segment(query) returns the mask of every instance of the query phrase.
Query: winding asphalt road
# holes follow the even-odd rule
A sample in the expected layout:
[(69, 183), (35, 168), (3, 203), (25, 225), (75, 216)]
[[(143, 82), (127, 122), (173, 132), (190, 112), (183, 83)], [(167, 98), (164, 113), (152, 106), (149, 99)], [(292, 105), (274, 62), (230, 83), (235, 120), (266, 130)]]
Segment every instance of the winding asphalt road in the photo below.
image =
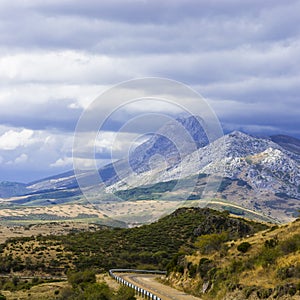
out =
[(151, 292), (163, 300), (199, 300), (201, 299), (190, 295), (188, 295), (183, 292), (170, 287), (160, 283), (156, 281), (157, 275), (151, 274), (147, 274), (125, 273), (117, 273), (116, 275), (133, 284), (146, 290)]

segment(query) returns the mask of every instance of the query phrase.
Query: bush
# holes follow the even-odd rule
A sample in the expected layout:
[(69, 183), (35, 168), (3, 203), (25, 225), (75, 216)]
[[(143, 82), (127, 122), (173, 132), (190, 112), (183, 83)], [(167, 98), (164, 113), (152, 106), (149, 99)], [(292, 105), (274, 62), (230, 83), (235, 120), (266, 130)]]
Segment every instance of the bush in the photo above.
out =
[(235, 274), (243, 272), (245, 270), (245, 266), (243, 261), (241, 260), (234, 260), (236, 259), (232, 260), (227, 269), (230, 274)]
[(294, 284), (284, 284), (286, 285), (281, 285), (276, 287), (275, 290), (274, 298), (279, 299), (281, 299), (284, 295), (288, 295), (293, 296), (297, 293), (297, 286)]
[(282, 280), (289, 278), (300, 278), (300, 265), (295, 265), (297, 266), (291, 266), (279, 268), (277, 271), (277, 277), (281, 279)]
[(220, 250), (221, 247), (224, 242), (227, 241), (228, 237), (228, 234), (224, 232), (220, 234), (213, 234), (203, 235), (197, 238), (196, 243), (195, 241), (195, 246), (199, 248), (200, 252), (204, 254), (208, 254), (214, 251)]
[(248, 242), (244, 242), (240, 244), (239, 244), (237, 248), (237, 250), (243, 253), (246, 253), (249, 249), (251, 246), (252, 245)]
[(198, 270), (200, 275), (202, 279), (207, 279), (211, 276), (213, 276), (213, 275), (210, 271), (215, 268), (215, 265), (213, 261), (209, 259), (205, 258), (201, 258), (199, 263)]
[[(168, 274), (173, 271), (178, 272), (183, 273), (184, 271), (184, 265), (183, 267), (184, 262), (184, 258), (185, 254), (181, 252), (180, 252), (175, 255), (167, 266), (167, 270)], [(181, 269), (183, 269), (183, 271), (181, 272)], [(180, 272), (179, 270), (180, 267)]]
[[(83, 294), (83, 299), (88, 300), (108, 300), (112, 299), (112, 293), (110, 289), (106, 283), (103, 283), (99, 284), (88, 284)], [(124, 298), (124, 300), (127, 300), (127, 298)]]
[(134, 290), (130, 288), (122, 286), (118, 291), (116, 295), (115, 300), (136, 300)]
[(266, 240), (264, 244), (266, 248), (275, 248), (278, 244), (278, 239), (276, 238), (271, 238), (273, 239)]
[(194, 265), (194, 264), (190, 262), (187, 267), (189, 275), (189, 277), (194, 278), (195, 278), (195, 277), (197, 273), (197, 265)]
[(67, 287), (62, 290), (58, 299), (63, 300), (68, 300), (66, 299), (75, 300), (132, 300), (136, 300), (134, 294), (134, 290), (127, 287), (121, 286), (115, 295), (106, 283), (102, 282), (103, 283), (87, 283), (81, 287), (77, 286), (73, 288)]
[(96, 278), (95, 273), (93, 270), (84, 270), (86, 271), (78, 272), (69, 272), (67, 275), (69, 283), (71, 284), (73, 288), (83, 284), (90, 283), (94, 283), (96, 282)]
[(280, 243), (280, 247), (284, 254), (288, 254), (294, 252), (295, 252), (298, 250), (300, 250), (300, 236), (299, 234), (295, 234), (295, 235)]
[(258, 263), (260, 263), (263, 267), (267, 267), (275, 263), (277, 259), (281, 254), (280, 250), (278, 248), (264, 248), (260, 253), (257, 258)]

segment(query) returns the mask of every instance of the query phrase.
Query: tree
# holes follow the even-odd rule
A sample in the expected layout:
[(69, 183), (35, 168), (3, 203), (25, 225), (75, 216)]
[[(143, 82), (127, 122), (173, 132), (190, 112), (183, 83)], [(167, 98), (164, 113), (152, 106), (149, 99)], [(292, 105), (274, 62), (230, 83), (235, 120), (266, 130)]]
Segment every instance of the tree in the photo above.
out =
[(211, 234), (203, 235), (198, 237), (195, 243), (195, 246), (198, 247), (201, 253), (206, 254), (210, 253), (214, 251), (220, 250), (221, 247), (224, 242), (227, 241), (228, 237), (228, 233), (224, 232), (220, 234)]

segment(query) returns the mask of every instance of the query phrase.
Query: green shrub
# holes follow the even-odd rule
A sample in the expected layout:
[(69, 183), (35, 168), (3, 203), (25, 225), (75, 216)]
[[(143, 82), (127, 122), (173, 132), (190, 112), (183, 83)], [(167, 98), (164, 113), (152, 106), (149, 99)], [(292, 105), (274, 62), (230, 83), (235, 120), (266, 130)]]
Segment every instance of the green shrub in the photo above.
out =
[[(179, 270), (177, 269), (182, 268), (184, 269), (183, 265), (184, 261), (185, 254), (181, 252), (179, 252), (174, 256), (167, 266), (167, 272), (168, 274), (173, 271), (178, 272)], [(180, 271), (180, 273), (184, 273), (182, 272)]]
[(228, 234), (225, 232), (224, 232), (220, 234), (211, 234), (203, 235), (198, 237), (195, 243), (195, 246), (199, 248), (200, 252), (203, 254), (208, 254), (214, 251), (220, 250), (223, 243), (228, 240)]
[(278, 239), (276, 238), (271, 238), (273, 239), (266, 240), (264, 244), (266, 248), (275, 248), (278, 244)]
[(242, 242), (242, 243), (238, 245), (237, 250), (243, 253), (246, 253), (249, 249), (251, 246), (252, 245), (248, 242)]
[(96, 282), (96, 278), (95, 273), (93, 270), (84, 270), (86, 271), (78, 272), (69, 272), (67, 275), (69, 283), (73, 286), (71, 287), (76, 287), (76, 286), (88, 283), (94, 283)]
[[(92, 284), (88, 284), (85, 289), (83, 293), (83, 299), (88, 300), (108, 300), (112, 299), (112, 293), (110, 289), (106, 283), (102, 283), (98, 284), (99, 283), (96, 283)], [(78, 300), (81, 299), (80, 297)], [(123, 299), (126, 300), (126, 298)]]
[(259, 254), (256, 261), (264, 267), (268, 267), (276, 262), (277, 258), (281, 255), (281, 251), (280, 251), (277, 246), (276, 248), (264, 248)]
[(134, 290), (130, 288), (122, 286), (121, 286), (118, 291), (114, 299), (117, 300), (136, 300)]
[(209, 259), (205, 258), (201, 258), (198, 267), (198, 271), (202, 279), (208, 279), (215, 274), (211, 273), (213, 272), (209, 272), (213, 269), (215, 269), (215, 265), (213, 261)]
[(282, 280), (289, 278), (300, 278), (300, 265), (295, 265), (297, 266), (291, 266), (279, 268), (277, 271), (277, 277), (281, 279)]
[(195, 278), (195, 277), (197, 273), (197, 265), (194, 265), (194, 264), (190, 262), (187, 267), (189, 275), (189, 277), (194, 278)]
[(288, 254), (300, 250), (300, 234), (296, 234), (286, 240), (281, 242), (280, 245), (280, 247), (284, 254)]

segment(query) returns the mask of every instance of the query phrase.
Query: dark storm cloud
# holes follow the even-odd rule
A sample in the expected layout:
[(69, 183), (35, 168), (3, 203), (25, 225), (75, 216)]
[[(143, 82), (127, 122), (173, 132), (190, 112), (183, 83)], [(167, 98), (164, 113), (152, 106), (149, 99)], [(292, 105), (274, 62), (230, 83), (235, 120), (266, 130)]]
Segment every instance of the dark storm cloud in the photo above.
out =
[[(235, 16), (243, 14), (248, 14), (257, 15), (263, 10), (269, 10), (277, 7), (288, 6), (281, 1), (275, 0), (270, 1), (248, 0), (241, 1), (239, 0), (214, 0), (210, 1), (202, 0), (167, 0), (163, 1), (131, 0), (112, 0), (100, 1), (94, 0), (84, 1), (37, 1), (35, 7), (37, 10), (49, 15), (73, 15), (98, 19), (102, 19), (120, 21), (127, 23), (175, 23), (182, 19), (201, 18), (206, 17), (225, 16)], [(296, 1), (290, 1), (291, 4)]]
[(1, 9), (1, 44), (13, 47), (35, 47), (43, 49), (77, 49), (124, 56), (127, 53), (147, 53), (198, 52), (199, 50), (224, 48), (231, 49), (241, 44), (257, 42), (263, 43), (274, 40), (285, 40), (299, 34), (299, 27), (294, 25), (299, 21), (299, 3), (290, 0), (287, 4), (280, 1), (229, 1), (43, 1), (25, 2), (17, 1), (13, 3), (3, 2)]
[(259, 134), (274, 134), (283, 133), (299, 136), (299, 127), (296, 126), (299, 122), (300, 109), (290, 101), (279, 103), (275, 101), (273, 102), (254, 101), (253, 103), (242, 103), (244, 102), (236, 103), (223, 103), (220, 108), (216, 106), (216, 111), (221, 117), (224, 124), (230, 124), (231, 129), (240, 129), (244, 128), (245, 131), (252, 132)]
[[(21, 1), (1, 0), (0, 6), (0, 128), (3, 141), (26, 128), (43, 132), (38, 140), (53, 136), (53, 155), (45, 161), (45, 152), (38, 154), (40, 144), (34, 144), (27, 153), (21, 146), (8, 156), (8, 150), (0, 151), (0, 164), (11, 167), (14, 162), (19, 169), (20, 157), (28, 156), (28, 163), (34, 164), (29, 157), (41, 157), (42, 164), (36, 159), (36, 173), (47, 174), (46, 166), (57, 168), (65, 164), (69, 166), (70, 158), (61, 145), (65, 138), (54, 136), (51, 130), (72, 136), (77, 119), (87, 104), (98, 96), (102, 89), (132, 78), (148, 76), (166, 77), (180, 81), (194, 88), (204, 96), (215, 110), (226, 130), (240, 129), (248, 132), (265, 134), (286, 133), (300, 137), (299, 99), (300, 91), (300, 0), (285, 1), (279, 0), (167, 0), (163, 1), (131, 0), (51, 0)], [(106, 112), (113, 105), (113, 101), (106, 101), (102, 107)], [(112, 123), (108, 129), (114, 130), (117, 126)]]
[(34, 103), (25, 105), (27, 107), (15, 107), (13, 110), (12, 107), (8, 105), (7, 108), (2, 107), (2, 109), (0, 112), (0, 116), (1, 124), (7, 126), (24, 128), (28, 128), (34, 130), (43, 130), (58, 129), (62, 131), (73, 132), (75, 129), (77, 121), (80, 116), (82, 112), (82, 109), (76, 108), (71, 108), (66, 105), (68, 103), (72, 103), (72, 99), (50, 99), (52, 100), (38, 105)]
[(29, 115), (27, 116), (21, 116), (16, 118), (16, 116), (4, 115), (0, 113), (1, 124), (8, 126), (29, 128), (35, 130), (59, 129), (59, 130), (72, 132), (76, 129), (76, 124), (81, 112), (78, 114), (73, 113), (73, 115), (71, 115), (70, 111), (64, 110), (63, 113), (69, 113), (68, 117), (62, 116), (57, 116), (53, 117), (53, 115), (46, 116), (42, 114), (38, 116)]

